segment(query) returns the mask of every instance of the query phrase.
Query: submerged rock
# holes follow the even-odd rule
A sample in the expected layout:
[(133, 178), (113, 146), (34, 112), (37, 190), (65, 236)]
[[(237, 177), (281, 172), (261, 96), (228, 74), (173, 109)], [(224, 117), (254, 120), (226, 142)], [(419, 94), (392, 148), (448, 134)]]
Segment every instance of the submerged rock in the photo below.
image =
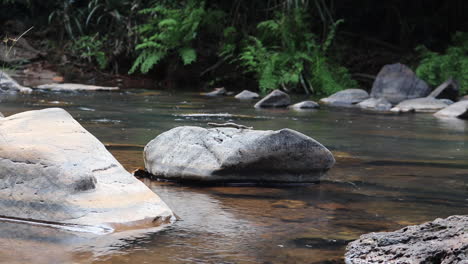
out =
[(424, 97), (428, 96), (431, 91), (429, 86), (422, 80), (417, 77), (411, 69), (404, 65), (399, 63), (393, 64), (385, 65), (378, 74), (372, 86), (371, 97), (376, 98), (384, 98), (393, 104), (397, 104), (404, 100)]
[(468, 100), (464, 100), (452, 104), (441, 110), (435, 113), (434, 116), (439, 117), (463, 118), (468, 118)]
[(431, 97), (439, 99), (448, 99), (452, 101), (456, 101), (458, 99), (459, 91), (459, 83), (451, 78), (446, 81), (440, 85), (433, 91), (430, 93), (428, 97)]
[(286, 107), (291, 104), (290, 103), (290, 99), (289, 95), (279, 90), (274, 90), (269, 94), (259, 101), (254, 105), (255, 108), (282, 107)]
[(393, 105), (384, 98), (378, 98), (380, 99), (374, 98), (369, 98), (359, 103), (358, 106), (363, 109), (381, 111), (387, 111), (391, 109)]
[(317, 141), (301, 133), (288, 129), (284, 129), (277, 131), (266, 131), (230, 128), (213, 128), (209, 129), (190, 126), (184, 126), (175, 128), (161, 134), (146, 145), (144, 152), (144, 161), (147, 172), (161, 178), (192, 181), (237, 182), (311, 182), (318, 181), (323, 174), (334, 165), (335, 160), (331, 152)]
[(315, 109), (321, 107), (316, 102), (312, 101), (302, 101), (304, 102), (297, 103), (293, 105), (289, 106), (289, 108), (297, 110), (306, 109)]
[(119, 87), (109, 87), (90, 85), (81, 84), (69, 83), (55, 83), (51, 84), (46, 84), (40, 85), (35, 88), (40, 89), (47, 90), (60, 91), (106, 91), (119, 90)]
[(105, 146), (87, 131), (64, 110), (56, 107), (43, 110), (24, 112), (0, 119), (0, 133), (3, 137), (0, 141), (0, 210), (2, 216), (32, 220), (96, 226), (104, 225), (116, 228), (123, 225), (162, 223), (170, 223), (175, 219), (173, 213), (162, 200), (141, 182), (128, 173), (116, 159), (106, 150)]
[(363, 235), (357, 240), (348, 244), (345, 256), (345, 263), (350, 264), (387, 263), (408, 263), (406, 264), (418, 263), (465, 264), (468, 259), (468, 216), (452, 216), (445, 219), (437, 219), (432, 222), (425, 223), (420, 225), (409, 226), (393, 232), (372, 233)]
[(423, 98), (419, 98), (406, 100), (401, 102), (390, 111), (397, 112), (407, 112), (411, 109), (416, 112), (435, 112), (448, 106), (454, 102), (447, 99), (436, 99), (433, 97), (425, 97)]
[(227, 91), (226, 90), (224, 87), (219, 87), (221, 88), (216, 88), (212, 91), (207, 93), (202, 93), (202, 95), (209, 96), (219, 96), (226, 95)]
[(259, 98), (259, 94), (254, 92), (252, 92), (248, 90), (243, 90), (243, 91), (236, 95), (235, 98), (238, 99), (244, 100), (253, 99)]
[(360, 89), (347, 89), (338, 92), (326, 98), (321, 98), (320, 102), (328, 105), (337, 106), (343, 106), (356, 104), (361, 102), (369, 98), (369, 94), (364, 90)]
[(18, 92), (23, 93), (30, 93), (33, 89), (26, 87), (20, 85), (6, 73), (2, 71), (0, 71), (0, 94), (3, 93), (14, 93)]

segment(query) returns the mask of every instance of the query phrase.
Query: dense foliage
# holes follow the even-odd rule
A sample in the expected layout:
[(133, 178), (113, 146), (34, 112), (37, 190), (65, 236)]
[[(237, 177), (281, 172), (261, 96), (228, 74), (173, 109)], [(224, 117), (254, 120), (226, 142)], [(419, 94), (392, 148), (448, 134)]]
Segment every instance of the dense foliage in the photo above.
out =
[(448, 47), (444, 53), (439, 53), (428, 50), (426, 47), (422, 46), (418, 47), (418, 50), (421, 54), (422, 58), (421, 62), (416, 71), (417, 75), (428, 82), (430, 84), (434, 86), (438, 85), (450, 78), (453, 78), (459, 82), (460, 86), (460, 92), (463, 94), (468, 94), (468, 33), (457, 32), (453, 38), (453, 45)]

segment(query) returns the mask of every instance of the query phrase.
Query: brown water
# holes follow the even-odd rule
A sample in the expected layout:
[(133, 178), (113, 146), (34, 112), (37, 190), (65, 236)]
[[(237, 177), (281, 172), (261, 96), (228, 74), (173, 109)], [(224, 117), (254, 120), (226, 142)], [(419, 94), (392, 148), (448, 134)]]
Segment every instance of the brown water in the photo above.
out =
[(51, 228), (0, 222), (0, 262), (11, 263), (342, 263), (346, 243), (364, 233), (397, 229), (405, 225), (416, 224), (455, 214), (468, 214), (468, 121), (436, 119), (431, 114), (398, 115), (378, 115), (351, 110), (323, 109), (316, 111), (296, 112), (285, 110), (254, 110), (252, 102), (239, 102), (230, 98), (205, 98), (192, 94), (175, 94), (132, 90), (131, 92), (95, 93), (37, 93), (32, 95), (3, 98), (0, 104), (0, 111), (7, 115), (27, 110), (58, 106), (66, 109), (85, 127), (108, 146), (110, 150), (125, 167), (131, 170), (142, 166), (142, 148), (150, 140), (162, 132), (181, 125), (194, 125), (205, 126), (207, 122), (233, 121), (259, 129), (278, 129), (286, 127), (300, 131), (318, 140), (334, 152), (337, 163), (321, 184), (297, 186), (213, 186), (209, 187), (191, 186), (145, 180), (146, 184), (156, 192), (182, 219), (166, 230), (142, 230), (102, 235), (67, 231)]

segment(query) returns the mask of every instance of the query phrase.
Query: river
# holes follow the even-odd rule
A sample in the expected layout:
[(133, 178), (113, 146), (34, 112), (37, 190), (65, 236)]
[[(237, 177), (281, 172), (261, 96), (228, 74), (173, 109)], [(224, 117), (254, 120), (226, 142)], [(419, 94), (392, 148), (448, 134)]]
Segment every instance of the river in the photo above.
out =
[(351, 109), (324, 108), (319, 110), (299, 112), (280, 109), (270, 110), (255, 110), (252, 102), (240, 102), (232, 98), (208, 98), (192, 93), (173, 93), (165, 91), (128, 90), (119, 92), (73, 93), (43, 92), (1, 98), (0, 111), (7, 115), (29, 110), (51, 107), (61, 107), (67, 110), (87, 129), (109, 147), (109, 151), (130, 171), (143, 166), (142, 153), (144, 145), (159, 134), (176, 126), (189, 125), (206, 126), (206, 122), (225, 122), (230, 121), (260, 129), (291, 128), (313, 137), (333, 152), (337, 162), (320, 184), (257, 186), (188, 186), (169, 182), (142, 180), (169, 205), (181, 219), (172, 226), (162, 230), (157, 229), (137, 230), (101, 235), (16, 223), (0, 222), (0, 262), (9, 263), (262, 263), (342, 263), (346, 243), (368, 232), (395, 230), (407, 225), (416, 224), (456, 214), (468, 214), (468, 121), (438, 119), (429, 114), (396, 115), (367, 113)]

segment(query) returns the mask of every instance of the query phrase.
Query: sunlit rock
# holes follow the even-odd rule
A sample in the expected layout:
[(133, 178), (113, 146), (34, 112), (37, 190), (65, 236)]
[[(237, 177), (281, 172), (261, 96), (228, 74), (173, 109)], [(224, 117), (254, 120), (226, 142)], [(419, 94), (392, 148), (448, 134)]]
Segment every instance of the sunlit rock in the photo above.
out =
[(391, 109), (393, 105), (384, 98), (378, 98), (380, 99), (374, 98), (370, 98), (358, 103), (358, 106), (363, 109), (369, 110), (382, 111), (387, 111)]
[(277, 107), (277, 108), (290, 106), (291, 101), (289, 95), (279, 90), (274, 90), (269, 94), (259, 101), (253, 106), (256, 108), (273, 108)]
[(227, 92), (225, 88), (223, 87), (219, 87), (221, 88), (216, 88), (212, 91), (207, 93), (202, 93), (202, 95), (209, 96), (221, 96), (226, 95)]
[(236, 99), (245, 100), (254, 99), (259, 98), (259, 94), (254, 92), (252, 92), (248, 90), (243, 90), (243, 91), (236, 95), (235, 97)]
[(463, 100), (450, 105), (443, 109), (435, 113), (434, 116), (441, 117), (462, 118), (468, 118), (468, 100)]
[(468, 234), (467, 230), (468, 224), (468, 216), (452, 216), (445, 219), (437, 219), (432, 222), (425, 223), (420, 225), (408, 226), (402, 229), (392, 232), (371, 233), (363, 235), (357, 240), (351, 243), (346, 247), (345, 262), (349, 264), (386, 263), (433, 263), (460, 264), (465, 263), (468, 259)]
[(45, 90), (60, 91), (106, 91), (119, 90), (119, 87), (110, 87), (100, 86), (90, 85), (71, 83), (54, 83), (50, 84), (46, 84), (40, 85), (35, 88)]
[(360, 89), (347, 89), (338, 92), (326, 98), (322, 98), (320, 101), (321, 103), (334, 106), (347, 106), (356, 104), (361, 102), (369, 98), (369, 94), (364, 90)]
[(87, 131), (64, 110), (56, 107), (43, 110), (24, 112), (0, 119), (0, 196), (0, 216), (72, 224), (99, 226), (107, 226), (117, 229), (123, 226), (139, 225), (168, 224), (175, 220), (173, 213), (159, 197), (125, 170), (119, 162), (106, 150), (105, 146)]
[(293, 105), (289, 106), (290, 109), (298, 110), (309, 109), (316, 109), (320, 107), (316, 102), (312, 101), (302, 101), (304, 102), (300, 102)]
[(243, 182), (317, 182), (324, 173), (334, 165), (335, 160), (331, 152), (321, 144), (308, 136), (289, 129), (284, 129), (276, 131), (269, 131), (229, 128), (213, 128), (209, 129), (198, 127), (185, 126), (175, 128), (161, 134), (147, 144), (144, 150), (144, 159), (146, 171), (157, 177), (179, 180), (194, 181)]
[(20, 85), (6, 73), (2, 71), (0, 71), (0, 94), (3, 93), (14, 93), (18, 92), (23, 93), (31, 93), (32, 89), (27, 87), (22, 86)]
[(384, 98), (393, 104), (397, 104), (404, 100), (424, 97), (428, 96), (431, 91), (430, 87), (422, 80), (417, 77), (411, 69), (404, 65), (399, 63), (393, 64), (385, 65), (378, 74), (372, 86), (371, 97), (376, 98)]
[(435, 112), (448, 106), (454, 102), (448, 99), (437, 99), (433, 97), (426, 97), (422, 98), (411, 99), (405, 100), (396, 105), (391, 111), (398, 112), (408, 112), (409, 109), (413, 109), (416, 112)]

